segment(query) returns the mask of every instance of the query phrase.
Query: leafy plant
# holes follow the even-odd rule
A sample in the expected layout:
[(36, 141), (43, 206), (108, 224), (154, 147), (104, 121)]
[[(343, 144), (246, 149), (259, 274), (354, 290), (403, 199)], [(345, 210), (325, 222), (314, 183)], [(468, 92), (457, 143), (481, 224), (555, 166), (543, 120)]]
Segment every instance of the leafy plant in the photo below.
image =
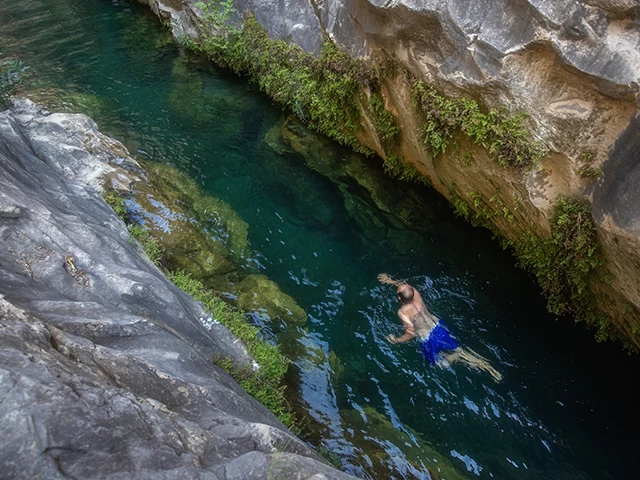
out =
[(359, 152), (370, 155), (371, 151), (359, 144), (355, 135), (360, 123), (360, 110), (355, 98), (361, 86), (376, 84), (380, 73), (378, 69), (367, 65), (364, 61), (353, 59), (329, 39), (325, 40), (319, 57), (315, 57), (295, 45), (291, 45), (283, 41), (270, 39), (265, 29), (250, 15), (245, 18), (241, 29), (229, 24), (229, 17), (233, 12), (231, 3), (223, 1), (198, 4), (205, 12), (199, 27), (202, 40), (199, 44), (186, 39), (183, 44), (192, 49), (206, 54), (215, 62), (239, 75), (246, 75), (274, 100), (291, 110), (310, 127)]
[(2, 58), (0, 53), (0, 105), (4, 104), (11, 95), (15, 94), (18, 86), (22, 83), (25, 72), (30, 68), (24, 65), (23, 61), (12, 58)]
[(504, 167), (523, 167), (532, 165), (545, 153), (541, 143), (534, 140), (524, 125), (526, 115), (520, 114), (509, 116), (505, 108), (491, 110), (487, 113), (483, 113), (475, 101), (468, 99), (452, 99), (439, 94), (435, 88), (420, 81), (414, 81), (413, 86), (413, 102), (423, 114), (422, 133), (424, 137), (424, 143), (434, 154), (445, 153), (452, 139), (457, 132), (461, 132), (486, 149), (496, 157), (498, 164)]
[(592, 220), (590, 207), (588, 203), (569, 198), (560, 198), (555, 207), (555, 211), (551, 221), (552, 235), (547, 239), (539, 239), (531, 233), (509, 244), (514, 248), (520, 264), (535, 275), (547, 298), (549, 311), (559, 315), (571, 315), (578, 321), (583, 321), (597, 328), (596, 339), (600, 341), (611, 338), (620, 338), (609, 318), (599, 310), (589, 286), (589, 277), (604, 264), (604, 257), (597, 241), (596, 228)]
[[(510, 220), (512, 215), (504, 206), (497, 195), (488, 201), (496, 208), (490, 208), (477, 192), (469, 192), (470, 203), (451, 188), (449, 199), (454, 208), (455, 213), (466, 219), (476, 226), (483, 226), (488, 228), (499, 237), (504, 248), (512, 248), (520, 266), (535, 276), (547, 299), (547, 308), (552, 314), (572, 316), (576, 321), (583, 321), (596, 329), (596, 341), (620, 340), (626, 350), (633, 351), (637, 350), (633, 344), (621, 334), (613, 324), (610, 318), (599, 309), (589, 285), (590, 278), (604, 263), (604, 258), (597, 240), (596, 228), (592, 220), (590, 207), (588, 203), (569, 198), (560, 198), (557, 202), (551, 221), (552, 233), (550, 238), (540, 238), (530, 231), (514, 239), (510, 240), (503, 237), (490, 220), (497, 215), (501, 215)], [(612, 280), (610, 274), (602, 273), (600, 280), (606, 283)]]
[(399, 161), (397, 157), (393, 155), (389, 155), (383, 162), (383, 167), (386, 173), (392, 177), (400, 180), (423, 184), (424, 185), (430, 185), (429, 179), (418, 171), (415, 166), (409, 163)]
[(600, 174), (601, 172), (599, 168), (591, 166), (582, 166), (579, 170), (578, 172), (581, 177), (586, 178), (597, 178)]
[(400, 129), (392, 113), (385, 109), (383, 97), (378, 93), (371, 93), (369, 100), (374, 120), (374, 126), (379, 139), (383, 144), (387, 144), (393, 141), (400, 131)]
[(112, 189), (109, 189), (102, 192), (102, 196), (105, 201), (123, 221), (126, 221), (127, 212), (128, 212), (124, 202), (124, 199), (118, 195), (116, 191)]

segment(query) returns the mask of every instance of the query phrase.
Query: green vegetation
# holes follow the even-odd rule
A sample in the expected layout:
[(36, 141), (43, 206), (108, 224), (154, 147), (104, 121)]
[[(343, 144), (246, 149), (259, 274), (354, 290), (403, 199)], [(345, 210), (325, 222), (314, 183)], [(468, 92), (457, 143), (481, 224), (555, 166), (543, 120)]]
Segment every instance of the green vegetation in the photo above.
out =
[(389, 144), (395, 139), (400, 131), (394, 116), (392, 113), (385, 109), (383, 96), (378, 93), (372, 93), (369, 99), (374, 120), (374, 126), (378, 137), (383, 144)]
[(554, 214), (551, 220), (552, 234), (549, 239), (537, 239), (532, 234), (509, 244), (513, 247), (521, 265), (536, 276), (548, 299), (548, 308), (550, 312), (560, 315), (571, 315), (578, 321), (584, 321), (598, 328), (596, 337), (599, 341), (611, 337), (610, 320), (599, 312), (588, 284), (590, 274), (604, 264), (604, 258), (597, 241), (596, 229), (592, 219), (590, 207), (588, 203), (568, 198), (560, 198), (556, 204)]
[[(290, 362), (280, 351), (278, 347), (270, 344), (259, 337), (259, 329), (249, 324), (244, 313), (226, 303), (211, 290), (204, 287), (203, 283), (197, 280), (183, 270), (168, 273), (170, 280), (177, 286), (203, 304), (216, 320), (225, 326), (246, 345), (248, 351), (260, 368), (254, 369), (250, 367), (240, 368), (227, 358), (218, 359), (215, 363), (229, 373), (246, 391), (269, 409), (288, 427), (294, 428), (295, 418), (285, 397), (283, 379)], [(164, 252), (159, 242), (144, 226), (137, 223), (129, 223), (128, 230), (132, 241), (137, 241), (153, 263), (159, 266), (163, 260)], [(106, 190), (102, 195), (105, 200), (125, 223), (130, 222), (124, 199), (114, 190)]]
[(125, 202), (125, 199), (121, 197), (117, 191), (113, 189), (106, 189), (100, 194), (105, 201), (123, 221), (127, 224), (127, 228), (130, 236), (129, 241), (133, 246), (137, 242), (148, 257), (155, 265), (160, 266), (164, 256), (164, 251), (158, 240), (150, 234), (150, 233), (142, 224), (131, 222)]
[[(619, 340), (628, 351), (636, 350), (632, 343), (621, 334), (612, 323), (610, 318), (597, 307), (595, 298), (589, 286), (589, 280), (604, 263), (604, 257), (599, 246), (589, 204), (570, 198), (560, 198), (557, 202), (551, 221), (552, 233), (550, 238), (540, 238), (531, 232), (525, 234), (514, 240), (506, 240), (491, 222), (494, 217), (501, 215), (511, 221), (512, 215), (496, 194), (489, 202), (494, 208), (485, 202), (477, 192), (469, 192), (470, 203), (452, 189), (450, 196), (455, 213), (470, 221), (474, 226), (483, 226), (490, 229), (501, 241), (504, 248), (512, 248), (520, 266), (534, 275), (547, 298), (547, 308), (552, 314), (572, 316), (576, 321), (582, 321), (595, 328), (597, 341)], [(610, 274), (603, 274), (600, 279), (605, 283), (613, 281)]]
[(515, 194), (514, 197), (514, 206), (515, 204), (514, 211), (520, 210), (519, 209), (524, 207), (524, 202), (522, 196), (518, 195), (520, 194)]
[(389, 155), (383, 162), (383, 168), (388, 175), (399, 180), (407, 181), (416, 183), (420, 183), (424, 185), (429, 185), (431, 184), (428, 178), (420, 173), (413, 164), (399, 161), (397, 157), (393, 155)]
[(8, 100), (11, 95), (15, 94), (17, 87), (22, 83), (25, 73), (29, 67), (25, 66), (22, 61), (11, 58), (2, 58), (2, 54), (0, 52), (0, 107)]
[(227, 20), (233, 11), (232, 2), (225, 0), (205, 4), (201, 2), (196, 5), (205, 12), (199, 29), (203, 40), (198, 44), (185, 38), (182, 43), (189, 48), (204, 53), (216, 63), (231, 70), (239, 75), (246, 75), (274, 100), (293, 111), (308, 126), (357, 151), (369, 155), (371, 151), (358, 143), (355, 134), (360, 124), (360, 111), (357, 101), (357, 95), (362, 86), (377, 84), (381, 69), (368, 66), (364, 61), (353, 59), (333, 42), (327, 39), (318, 58), (304, 51), (300, 47), (278, 40), (270, 40), (266, 31), (251, 15), (246, 17), (241, 28), (228, 24)]
[(216, 363), (231, 374), (246, 391), (268, 408), (287, 426), (292, 427), (295, 420), (284, 395), (285, 388), (282, 382), (290, 361), (282, 354), (277, 346), (268, 343), (259, 337), (259, 329), (247, 323), (244, 312), (234, 308), (215, 295), (212, 291), (205, 288), (203, 284), (183, 271), (178, 271), (170, 274), (170, 278), (173, 283), (204, 305), (207, 310), (212, 313), (215, 319), (224, 325), (238, 338), (246, 345), (247, 349), (259, 366), (259, 369), (245, 368), (238, 368), (228, 359), (222, 359)]
[(600, 174), (601, 172), (599, 168), (591, 166), (584, 166), (580, 168), (578, 172), (581, 177), (586, 178), (597, 178)]
[(475, 101), (463, 98), (453, 99), (443, 96), (432, 87), (421, 81), (414, 81), (413, 86), (413, 100), (424, 116), (423, 131), (424, 143), (434, 155), (445, 152), (457, 131), (464, 133), (477, 144), (485, 148), (496, 157), (498, 164), (504, 167), (523, 167), (532, 165), (545, 153), (541, 143), (534, 141), (531, 135), (524, 125), (525, 114), (509, 116), (504, 108), (492, 110), (484, 114)]
[(498, 234), (491, 220), (496, 217), (502, 217), (511, 222), (515, 221), (515, 217), (501, 198), (499, 190), (496, 190), (495, 194), (490, 198), (488, 203), (484, 201), (480, 193), (476, 191), (471, 191), (467, 193), (473, 207), (471, 210), (468, 204), (461, 196), (454, 192), (451, 195), (451, 202), (457, 215), (462, 216), (474, 226), (483, 226), (493, 231)]
[(126, 219), (127, 211), (123, 198), (119, 196), (117, 192), (112, 189), (102, 191), (102, 197), (105, 201), (114, 211), (118, 216), (124, 220)]
[(151, 261), (156, 265), (160, 265), (161, 261), (162, 261), (164, 252), (158, 240), (150, 234), (146, 228), (139, 224), (135, 223), (128, 226), (128, 230), (131, 237), (137, 241), (141, 246), (143, 250)]
[[(384, 102), (377, 90), (382, 69), (351, 58), (329, 40), (325, 41), (320, 57), (316, 58), (294, 45), (282, 41), (269, 39), (266, 30), (251, 16), (246, 17), (241, 28), (228, 23), (233, 10), (233, 1), (219, 0), (197, 5), (205, 12), (200, 27), (202, 42), (197, 44), (187, 38), (182, 41), (189, 48), (204, 53), (220, 65), (257, 83), (266, 94), (295, 113), (308, 126), (353, 149), (368, 154), (372, 152), (358, 144), (356, 137), (361, 115), (357, 99), (364, 86), (373, 91), (370, 101), (376, 132), (383, 143), (389, 144), (397, 137), (399, 130), (393, 115), (384, 109)], [(560, 199), (552, 222), (553, 232), (550, 239), (540, 239), (532, 234), (523, 235), (519, 240), (503, 241), (503, 245), (513, 247), (522, 266), (534, 274), (548, 296), (548, 308), (554, 313), (571, 315), (598, 328), (597, 338), (601, 340), (614, 335), (609, 319), (598, 311), (588, 284), (589, 275), (603, 263), (588, 205), (569, 199)], [(532, 166), (546, 152), (541, 142), (535, 140), (525, 125), (526, 115), (521, 113), (511, 115), (503, 108), (483, 112), (477, 102), (470, 99), (453, 99), (440, 94), (435, 88), (417, 80), (413, 84), (413, 101), (423, 115), (424, 145), (435, 155), (446, 152), (457, 134), (464, 134), (495, 157), (501, 167), (525, 168)], [(491, 220), (499, 215), (512, 222), (515, 218), (497, 193), (486, 203), (477, 192), (470, 192), (467, 200), (452, 192), (451, 201), (456, 211), (474, 224), (487, 226), (495, 232)], [(384, 162), (385, 171), (398, 179), (422, 182), (426, 180), (413, 166), (402, 162), (390, 154)], [(585, 170), (580, 175), (596, 176), (595, 170)], [(473, 158), (467, 155), (462, 162), (472, 163)], [(520, 198), (515, 207), (523, 206)]]
[(331, 450), (323, 445), (321, 445), (316, 448), (316, 451), (332, 464), (336, 468), (341, 469), (342, 463), (341, 456), (337, 453)]

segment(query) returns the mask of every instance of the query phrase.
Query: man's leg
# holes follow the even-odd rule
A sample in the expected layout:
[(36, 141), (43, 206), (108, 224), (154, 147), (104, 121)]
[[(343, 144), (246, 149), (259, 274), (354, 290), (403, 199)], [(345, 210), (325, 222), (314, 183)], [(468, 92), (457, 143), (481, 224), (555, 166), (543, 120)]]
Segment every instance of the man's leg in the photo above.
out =
[(468, 351), (460, 347), (455, 350), (443, 356), (444, 360), (451, 365), (457, 361), (464, 363), (471, 368), (483, 370), (487, 372), (498, 382), (502, 380), (502, 375), (490, 365), (487, 360), (472, 350)]

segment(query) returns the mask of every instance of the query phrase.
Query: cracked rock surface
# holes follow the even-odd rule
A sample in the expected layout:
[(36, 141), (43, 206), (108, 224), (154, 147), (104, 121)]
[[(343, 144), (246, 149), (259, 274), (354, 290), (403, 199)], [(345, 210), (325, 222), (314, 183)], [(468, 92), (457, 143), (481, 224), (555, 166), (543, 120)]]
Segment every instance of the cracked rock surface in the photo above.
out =
[(96, 191), (105, 177), (117, 186), (142, 173), (121, 144), (100, 134), (94, 122), (84, 115), (47, 114), (27, 100), (17, 100), (8, 111), (0, 112), (0, 425), (1, 478), (202, 479), (280, 478), (285, 479), (353, 478), (326, 465), (316, 453), (291, 434), (267, 409), (245, 393), (233, 379), (212, 363), (215, 358), (228, 355), (237, 365), (252, 362), (245, 349), (222, 325), (201, 321), (205, 315), (199, 303), (175, 287), (131, 243), (125, 226)]

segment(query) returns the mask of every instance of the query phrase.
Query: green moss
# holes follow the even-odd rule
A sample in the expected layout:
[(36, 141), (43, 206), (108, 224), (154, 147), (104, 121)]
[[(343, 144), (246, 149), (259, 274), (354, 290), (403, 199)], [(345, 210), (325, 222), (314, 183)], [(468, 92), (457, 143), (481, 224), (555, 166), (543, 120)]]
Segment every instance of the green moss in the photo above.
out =
[(496, 157), (498, 164), (504, 167), (521, 167), (533, 165), (544, 153), (542, 145), (534, 140), (524, 125), (525, 114), (508, 115), (505, 109), (495, 109), (484, 114), (475, 101), (463, 98), (459, 99), (448, 98), (441, 94), (434, 88), (421, 81), (414, 81), (413, 86), (413, 102), (423, 114), (423, 123), (422, 130), (425, 145), (434, 154), (445, 153), (456, 133), (462, 132), (477, 144), (485, 148)]
[[(269, 344), (259, 336), (259, 329), (248, 323), (244, 312), (226, 303), (202, 283), (183, 270), (175, 270), (169, 273), (170, 280), (177, 286), (203, 304), (216, 320), (224, 325), (246, 345), (248, 351), (260, 368), (256, 370), (250, 367), (240, 368), (227, 359), (218, 359), (216, 363), (236, 379), (243, 389), (272, 411), (282, 422), (290, 428), (294, 427), (295, 417), (285, 397), (284, 377), (290, 362), (280, 351), (277, 346)], [(183, 194), (181, 201), (191, 206), (194, 215), (213, 214), (213, 208), (221, 207), (216, 200), (202, 195), (184, 195), (185, 191), (196, 194), (200, 192), (192, 181), (177, 171), (165, 171), (166, 166), (156, 166), (161, 172), (168, 173), (171, 181), (177, 182), (182, 188), (176, 190)], [(280, 291), (277, 285), (265, 278), (260, 282), (261, 290), (267, 290), (262, 302), (269, 300), (268, 306), (289, 319), (289, 311), (296, 321), (306, 321), (306, 314), (295, 302), (292, 298)], [(147, 228), (137, 223), (127, 225), (131, 242), (139, 244), (152, 262), (156, 264), (165, 263), (165, 252), (158, 239), (151, 234)], [(113, 190), (106, 190), (102, 195), (105, 200), (126, 223), (129, 219), (125, 201)], [(246, 224), (238, 217), (241, 226), (239, 236), (246, 240)], [(231, 211), (225, 216), (232, 224), (235, 213)], [(257, 280), (253, 278), (246, 286), (250, 288)], [(273, 299), (269, 297), (268, 293), (278, 293)], [(146, 166), (157, 175), (158, 171)], [(253, 275), (248, 278), (264, 276)]]
[(316, 450), (319, 454), (335, 467), (339, 469), (341, 468), (342, 464), (341, 456), (339, 454), (323, 445), (321, 445), (316, 448)]
[(356, 98), (362, 86), (375, 84), (378, 80), (379, 69), (368, 66), (364, 61), (353, 59), (329, 39), (324, 42), (320, 56), (317, 58), (298, 47), (279, 40), (270, 40), (266, 31), (251, 15), (246, 17), (241, 28), (229, 25), (227, 21), (232, 11), (225, 1), (198, 4), (205, 12), (200, 27), (202, 40), (199, 44), (189, 40), (182, 41), (185, 46), (208, 55), (214, 62), (233, 71), (239, 75), (246, 75), (269, 96), (292, 111), (308, 126), (361, 153), (372, 154), (370, 150), (360, 145), (355, 135), (360, 123), (360, 111)]
[[(132, 245), (139, 244), (148, 257), (154, 264), (159, 265), (163, 259), (164, 252), (158, 240), (143, 226), (137, 223), (132, 223), (127, 226), (130, 236), (129, 240)], [(101, 193), (104, 200), (125, 223), (129, 223), (128, 211), (122, 197), (113, 189), (107, 189)]]
[(238, 297), (238, 305), (241, 309), (249, 311), (263, 311), (273, 320), (279, 319), (292, 324), (303, 326), (307, 320), (307, 314), (295, 301), (292, 297), (282, 292), (277, 284), (264, 275), (249, 275), (237, 286), (240, 293)]
[(260, 367), (257, 371), (251, 368), (239, 368), (226, 358), (216, 362), (236, 379), (241, 386), (250, 394), (273, 412), (284, 424), (290, 427), (294, 426), (295, 420), (285, 396), (285, 387), (283, 383), (283, 378), (288, 368), (289, 360), (282, 354), (277, 346), (269, 344), (259, 337), (259, 329), (249, 324), (243, 312), (231, 306), (215, 295), (212, 291), (205, 288), (203, 284), (183, 271), (172, 272), (170, 278), (173, 283), (204, 305), (206, 309), (212, 313), (215, 319), (224, 325), (238, 338), (246, 345), (248, 351)]
[(385, 109), (383, 97), (378, 93), (371, 93), (369, 100), (374, 120), (374, 126), (378, 137), (383, 144), (389, 144), (395, 139), (400, 131), (400, 129), (392, 113)]
[(233, 255), (240, 260), (250, 254), (250, 248), (248, 240), (248, 225), (233, 209), (228, 203), (206, 194), (195, 181), (172, 166), (156, 163), (148, 162), (143, 165), (151, 180), (150, 192), (168, 207), (179, 206), (187, 218), (186, 223), (198, 222), (198, 230), (207, 232), (209, 236), (214, 236), (222, 241)]
[[(350, 441), (363, 451), (366, 451), (371, 465), (371, 471), (380, 472), (388, 471), (388, 464), (394, 460), (391, 456), (397, 453), (390, 452), (386, 444), (377, 442), (376, 439), (383, 438), (398, 450), (398, 455), (402, 455), (417, 471), (423, 472), (427, 470), (426, 476), (435, 480), (462, 480), (466, 478), (452, 463), (449, 457), (440, 453), (425, 439), (423, 434), (416, 431), (407, 425), (398, 425), (391, 422), (387, 416), (369, 405), (358, 409), (345, 409), (340, 413), (345, 422), (352, 426)], [(375, 478), (389, 478), (382, 475)]]

